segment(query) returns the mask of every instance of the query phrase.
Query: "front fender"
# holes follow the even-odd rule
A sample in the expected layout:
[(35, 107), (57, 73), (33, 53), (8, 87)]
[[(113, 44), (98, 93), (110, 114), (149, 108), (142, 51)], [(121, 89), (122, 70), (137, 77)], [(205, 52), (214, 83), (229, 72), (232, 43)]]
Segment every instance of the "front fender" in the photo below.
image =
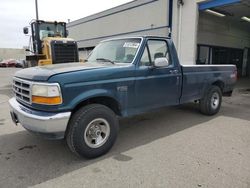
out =
[(84, 92), (80, 94), (72, 100), (71, 101), (69, 104), (72, 108), (73, 109), (79, 104), (82, 102), (87, 100), (91, 98), (100, 97), (109, 97), (115, 99), (117, 101), (115, 97), (112, 93), (111, 91), (103, 89), (94, 89), (92, 90), (91, 90)]

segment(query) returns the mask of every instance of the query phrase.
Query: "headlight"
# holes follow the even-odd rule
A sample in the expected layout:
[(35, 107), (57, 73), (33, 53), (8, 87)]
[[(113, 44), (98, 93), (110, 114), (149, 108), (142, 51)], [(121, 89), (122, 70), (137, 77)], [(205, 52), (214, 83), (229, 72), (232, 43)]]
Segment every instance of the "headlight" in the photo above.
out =
[(57, 105), (62, 103), (62, 99), (61, 95), (60, 88), (59, 84), (49, 84), (45, 85), (41, 84), (33, 84), (32, 87), (32, 103), (42, 104), (53, 105)]

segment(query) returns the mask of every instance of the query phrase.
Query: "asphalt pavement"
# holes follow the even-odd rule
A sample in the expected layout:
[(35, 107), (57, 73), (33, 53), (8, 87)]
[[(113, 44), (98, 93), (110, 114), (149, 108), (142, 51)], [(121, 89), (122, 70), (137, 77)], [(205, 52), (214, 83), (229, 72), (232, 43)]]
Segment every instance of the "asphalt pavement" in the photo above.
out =
[(75, 156), (70, 152), (64, 141), (49, 141), (33, 135), (25, 130), (20, 126), (16, 126), (12, 123), (9, 113), (8, 99), (12, 96), (11, 87), (11, 76), (19, 69), (11, 68), (1, 68), (0, 73), (0, 188), (29, 187), (50, 187), (54, 188), (69, 187), (73, 188), (82, 187), (101, 187), (106, 188), (133, 187), (153, 188), (160, 187), (164, 188), (193, 187), (236, 188), (250, 188), (250, 79), (241, 79), (238, 83), (232, 98), (225, 98), (220, 112), (213, 117), (201, 115), (196, 104), (187, 104), (177, 107), (164, 108), (160, 110), (131, 118), (120, 119), (120, 129), (117, 142), (108, 154), (93, 160), (82, 159)]

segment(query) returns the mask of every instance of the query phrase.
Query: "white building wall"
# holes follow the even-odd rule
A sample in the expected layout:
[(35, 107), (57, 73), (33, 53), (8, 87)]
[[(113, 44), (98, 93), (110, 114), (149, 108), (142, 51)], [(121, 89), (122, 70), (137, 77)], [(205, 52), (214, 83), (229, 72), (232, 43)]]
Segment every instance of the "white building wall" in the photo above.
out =
[[(132, 36), (145, 35), (168, 36), (168, 32), (169, 0), (137, 0), (88, 17), (77, 20), (68, 24), (68, 29), (71, 37), (78, 41), (79, 48), (92, 47), (102, 40), (115, 37)], [(183, 0), (184, 4), (182, 5), (178, 5), (179, 0), (173, 0), (172, 36), (172, 38), (175, 44), (181, 64), (195, 64), (196, 60), (197, 44), (204, 44), (220, 46), (240, 48), (249, 47), (250, 39), (250, 28), (243, 28), (241, 24), (232, 22), (202, 13), (201, 12), (199, 17), (198, 4), (207, 0)], [(86, 57), (87, 53), (83, 52), (80, 56)]]
[(69, 23), (67, 27), (69, 31), (69, 37), (73, 38), (78, 41), (79, 48), (86, 47), (94, 46), (100, 41), (112, 37), (144, 35), (149, 34), (149, 35), (168, 36), (168, 0), (138, 0), (126, 4), (82, 19)]
[(25, 59), (25, 51), (24, 49), (20, 49), (4, 48), (0, 48), (0, 60), (3, 59), (17, 59), (17, 60), (21, 59)]
[(182, 5), (178, 5), (178, 0), (174, 0), (173, 9), (173, 22), (172, 37), (177, 49), (179, 58), (181, 64), (195, 64), (196, 57), (197, 35), (198, 13), (198, 5), (196, 0), (183, 0), (184, 4)]
[(205, 44), (210, 45), (227, 47), (244, 49), (246, 47), (250, 48), (250, 26), (245, 26), (237, 21), (228, 20), (224, 17), (222, 18), (208, 14), (203, 12), (204, 13), (200, 13), (199, 21), (198, 34), (197, 40), (198, 44)]
[[(70, 35), (69, 37), (74, 38), (78, 43), (79, 48), (92, 47), (102, 40), (115, 37), (146, 35), (168, 36), (168, 32), (169, 0), (137, 0), (88, 17), (77, 20), (68, 24), (68, 28)], [(240, 48), (249, 47), (249, 30), (243, 29), (240, 23), (227, 22), (219, 18), (201, 13), (199, 19), (198, 3), (205, 1), (206, 0), (183, 0), (184, 4), (182, 5), (178, 5), (179, 0), (173, 0), (172, 37), (176, 47), (181, 64), (195, 64), (196, 60), (197, 44), (204, 44)], [(81, 57), (86, 57), (87, 53), (81, 53)]]
[(84, 51), (79, 51), (79, 58), (82, 60), (88, 59), (87, 58), (91, 52), (93, 50), (82, 50)]

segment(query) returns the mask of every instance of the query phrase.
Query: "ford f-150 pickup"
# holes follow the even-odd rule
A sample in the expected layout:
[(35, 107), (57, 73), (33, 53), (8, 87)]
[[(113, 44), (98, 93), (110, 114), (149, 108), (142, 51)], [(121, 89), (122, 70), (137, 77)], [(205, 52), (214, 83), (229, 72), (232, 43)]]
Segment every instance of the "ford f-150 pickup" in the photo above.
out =
[(106, 40), (99, 43), (89, 56), (85, 63), (68, 63), (29, 68), (18, 71), (13, 78), (13, 85), (14, 97), (9, 100), (11, 117), (15, 124), (19, 123), (30, 132), (52, 139), (65, 139), (71, 151), (80, 156), (91, 158), (97, 157), (108, 152), (116, 140), (119, 124), (118, 118), (136, 115), (161, 107), (173, 105), (178, 105), (189, 102), (198, 101), (201, 113), (208, 115), (214, 115), (219, 111), (223, 95), (230, 96), (237, 78), (237, 73), (235, 65), (180, 65), (174, 45), (170, 38), (147, 36), (142, 37), (132, 37)]

